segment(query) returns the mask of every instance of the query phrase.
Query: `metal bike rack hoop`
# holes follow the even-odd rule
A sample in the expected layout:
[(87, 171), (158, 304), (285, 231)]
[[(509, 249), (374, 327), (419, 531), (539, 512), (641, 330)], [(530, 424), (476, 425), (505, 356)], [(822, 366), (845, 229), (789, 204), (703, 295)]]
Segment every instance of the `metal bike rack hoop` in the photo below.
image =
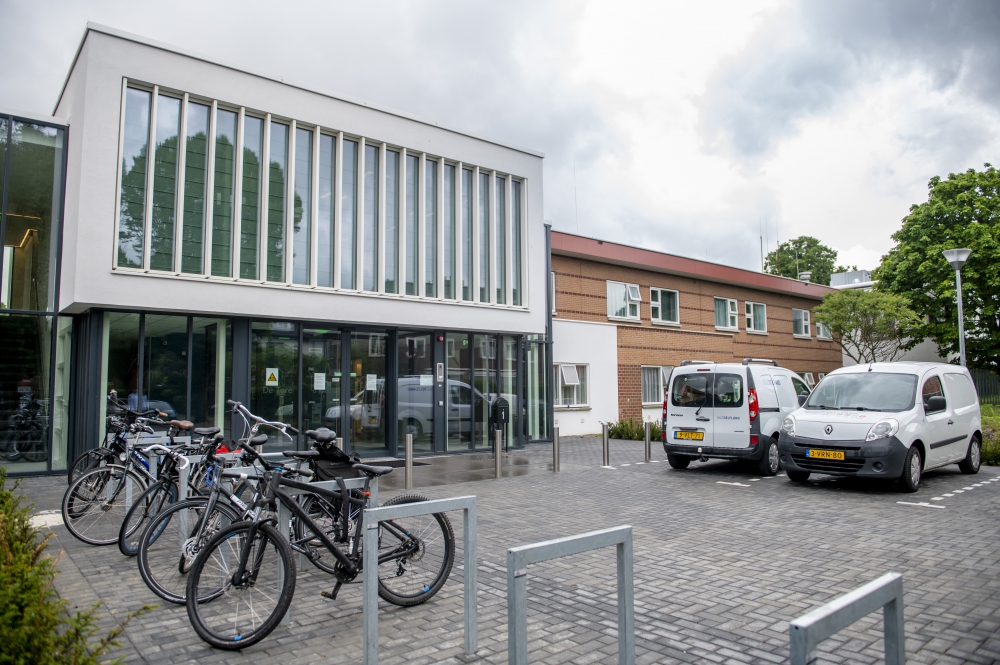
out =
[(532, 564), (615, 545), (617, 552), (618, 631), (619, 665), (635, 665), (634, 605), (633, 588), (633, 549), (631, 524), (615, 527), (538, 543), (509, 548), (507, 554), (508, 659), (509, 665), (527, 665), (527, 566)]
[(895, 573), (889, 573), (826, 604), (789, 623), (790, 659), (792, 665), (806, 665), (817, 661), (816, 647), (821, 642), (879, 608), (883, 609), (885, 665), (905, 665), (905, 635), (902, 575)]
[(378, 659), (378, 522), (458, 510), (463, 510), (464, 570), (464, 646), (466, 655), (473, 655), (478, 647), (477, 620), (477, 537), (476, 496), (467, 496), (379, 507), (365, 510), (363, 516), (363, 555), (364, 559), (363, 572), (363, 661), (364, 665), (377, 665)]

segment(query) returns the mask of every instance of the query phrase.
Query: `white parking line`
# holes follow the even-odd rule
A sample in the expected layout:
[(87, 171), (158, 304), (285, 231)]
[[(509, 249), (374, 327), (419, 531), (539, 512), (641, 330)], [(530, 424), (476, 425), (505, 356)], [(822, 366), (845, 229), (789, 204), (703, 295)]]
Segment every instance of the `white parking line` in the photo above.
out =
[(721, 484), (726, 485), (742, 487), (750, 487), (750, 485), (738, 483), (739, 482), (733, 482), (717, 481), (717, 484)]
[(944, 509), (946, 507), (942, 505), (936, 505), (925, 502), (911, 502), (897, 501), (897, 505), (898, 504), (923, 507), (927, 507)]
[(942, 495), (945, 497), (950, 497), (954, 496), (954, 494), (950, 493), (946, 493)]
[(930, 500), (935, 501), (940, 501), (944, 500), (943, 497), (934, 497)]
[(630, 466), (630, 464), (628, 463), (624, 463), (619, 466), (624, 467)]

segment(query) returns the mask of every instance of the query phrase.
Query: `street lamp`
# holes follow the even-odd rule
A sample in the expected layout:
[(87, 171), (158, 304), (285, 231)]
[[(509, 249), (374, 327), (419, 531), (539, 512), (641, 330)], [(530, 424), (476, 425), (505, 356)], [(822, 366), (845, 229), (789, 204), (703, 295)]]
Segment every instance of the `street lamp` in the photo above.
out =
[(962, 297), (961, 270), (972, 252), (971, 249), (960, 248), (956, 249), (944, 250), (942, 253), (951, 266), (955, 269), (956, 277), (957, 301), (958, 305), (958, 322), (961, 366), (966, 366), (966, 355), (964, 333), (963, 298)]

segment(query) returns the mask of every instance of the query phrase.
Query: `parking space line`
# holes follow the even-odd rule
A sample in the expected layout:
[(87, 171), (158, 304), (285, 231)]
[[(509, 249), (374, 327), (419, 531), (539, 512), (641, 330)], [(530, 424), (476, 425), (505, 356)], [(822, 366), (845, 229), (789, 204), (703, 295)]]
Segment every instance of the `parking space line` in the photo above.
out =
[(955, 495), (952, 493), (946, 493), (942, 495), (945, 497), (951, 497)]
[(750, 487), (750, 485), (738, 483), (739, 482), (733, 482), (717, 481), (717, 484), (721, 484), (726, 485), (742, 487)]
[(926, 502), (911, 502), (897, 501), (897, 504), (913, 506), (926, 507), (943, 509), (946, 507), (942, 505), (936, 505)]

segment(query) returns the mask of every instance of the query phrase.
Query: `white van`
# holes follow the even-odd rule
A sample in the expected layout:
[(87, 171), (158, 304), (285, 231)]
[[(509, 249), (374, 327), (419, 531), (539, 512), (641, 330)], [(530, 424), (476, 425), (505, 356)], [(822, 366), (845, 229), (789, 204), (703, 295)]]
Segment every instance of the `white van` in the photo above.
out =
[(779, 445), (781, 467), (792, 481), (803, 482), (813, 473), (874, 478), (899, 479), (901, 488), (910, 492), (917, 491), (923, 471), (957, 463), (963, 473), (974, 474), (979, 471), (982, 439), (980, 409), (977, 392), (967, 368), (941, 363), (895, 362), (865, 364), (838, 369), (826, 375), (803, 406), (784, 419)]
[(774, 476), (779, 470), (778, 440), (782, 421), (805, 401), (810, 392), (806, 383), (793, 372), (779, 366), (776, 361), (747, 358), (741, 364), (686, 360), (671, 373), (663, 407), (662, 440), (669, 464), (675, 469), (685, 469), (693, 459), (716, 458), (755, 461), (757, 474)]

